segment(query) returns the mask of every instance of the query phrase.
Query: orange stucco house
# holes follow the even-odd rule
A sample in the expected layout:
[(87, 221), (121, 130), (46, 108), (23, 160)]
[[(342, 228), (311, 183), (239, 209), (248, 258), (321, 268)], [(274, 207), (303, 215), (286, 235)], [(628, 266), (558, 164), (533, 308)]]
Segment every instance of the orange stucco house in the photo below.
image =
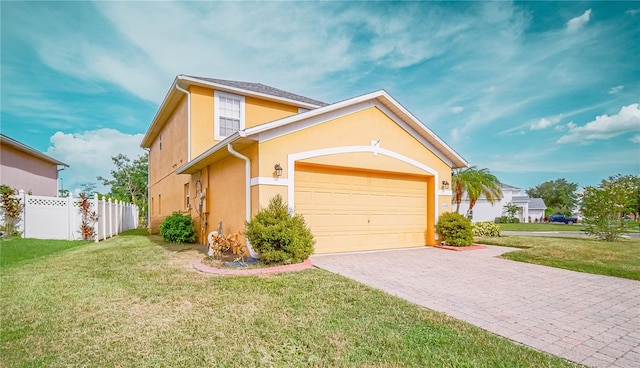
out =
[(46, 196), (58, 196), (58, 177), (59, 171), (69, 166), (68, 165), (11, 138), (3, 134), (0, 134), (0, 184), (6, 185), (10, 187), (37, 195)]
[(304, 216), (316, 239), (315, 253), (382, 249), (436, 244), (435, 223), (439, 214), (450, 210), (451, 192), (448, 187), (452, 169), (468, 166), (467, 162), (386, 92), (379, 91), (331, 104), (325, 103), (260, 84), (179, 75), (174, 81), (140, 145), (149, 150), (150, 231), (155, 232), (164, 218), (176, 210), (188, 213), (195, 219), (200, 241), (222, 221), (224, 233), (242, 232), (245, 223), (276, 194), (281, 194), (292, 210)]

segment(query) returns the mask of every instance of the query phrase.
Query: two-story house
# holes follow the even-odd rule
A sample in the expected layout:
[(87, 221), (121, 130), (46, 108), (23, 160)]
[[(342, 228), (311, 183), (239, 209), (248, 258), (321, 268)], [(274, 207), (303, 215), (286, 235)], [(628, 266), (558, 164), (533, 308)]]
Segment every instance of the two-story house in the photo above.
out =
[(245, 223), (276, 194), (280, 194), (292, 210), (304, 216), (316, 239), (316, 253), (381, 249), (435, 244), (435, 221), (441, 212), (450, 210), (451, 192), (443, 184), (450, 182), (452, 168), (467, 167), (467, 162), (387, 93), (380, 91), (329, 104), (261, 84), (179, 75), (174, 81), (140, 145), (149, 150), (150, 231), (155, 232), (165, 217), (175, 211), (187, 212), (194, 218), (201, 244), (206, 241), (206, 235), (222, 221), (224, 233), (243, 232)]

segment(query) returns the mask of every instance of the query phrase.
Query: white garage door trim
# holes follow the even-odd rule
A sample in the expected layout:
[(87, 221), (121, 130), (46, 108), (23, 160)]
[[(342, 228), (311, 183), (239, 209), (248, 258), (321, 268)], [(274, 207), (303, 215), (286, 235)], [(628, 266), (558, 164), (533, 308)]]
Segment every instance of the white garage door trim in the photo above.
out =
[[(331, 155), (347, 153), (368, 152), (374, 154), (381, 154), (393, 158), (411, 165), (420, 169), (434, 176), (434, 183), (439, 183), (438, 172), (434, 169), (415, 160), (393, 151), (379, 147), (379, 142), (370, 146), (345, 146), (328, 148), (301, 152), (288, 155), (287, 171), (288, 175), (288, 185), (287, 193), (290, 212), (293, 212), (295, 205), (295, 165), (296, 161), (307, 159), (315, 157)], [(447, 193), (440, 192), (435, 195), (434, 202), (436, 211), (439, 207), (438, 200), (439, 195)]]

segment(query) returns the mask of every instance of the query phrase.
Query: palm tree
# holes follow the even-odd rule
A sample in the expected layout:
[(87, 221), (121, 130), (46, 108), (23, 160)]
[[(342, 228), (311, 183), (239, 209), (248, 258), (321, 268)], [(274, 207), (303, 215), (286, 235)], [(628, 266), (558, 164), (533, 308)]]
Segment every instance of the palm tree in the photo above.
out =
[(459, 208), (465, 191), (470, 199), (469, 208), (466, 215), (468, 216), (475, 205), (479, 197), (484, 195), (489, 202), (493, 204), (495, 201), (499, 201), (502, 195), (500, 182), (495, 175), (491, 174), (488, 169), (478, 169), (474, 166), (464, 169), (460, 169), (452, 174), (452, 187), (454, 191), (454, 197), (453, 199), (456, 204), (456, 212), (459, 213)]

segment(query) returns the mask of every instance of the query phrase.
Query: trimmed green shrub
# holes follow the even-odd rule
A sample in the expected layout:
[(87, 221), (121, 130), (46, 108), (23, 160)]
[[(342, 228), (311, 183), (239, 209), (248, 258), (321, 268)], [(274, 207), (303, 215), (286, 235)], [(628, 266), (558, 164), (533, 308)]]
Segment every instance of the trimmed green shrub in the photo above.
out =
[(494, 221), (496, 224), (503, 223), (519, 223), (520, 221), (520, 219), (515, 217), (511, 218), (510, 218), (507, 216), (503, 216), (499, 217), (496, 217)]
[(436, 232), (438, 233), (440, 240), (444, 240), (446, 245), (457, 246), (469, 246), (473, 244), (473, 235), (472, 226), (470, 220), (466, 218), (462, 215), (454, 212), (449, 212), (441, 215), (436, 226)]
[(164, 220), (160, 226), (160, 234), (166, 242), (182, 244), (180, 243), (192, 243), (196, 241), (195, 236), (196, 232), (194, 223), (191, 217), (178, 212), (174, 212)]
[(267, 208), (262, 208), (253, 219), (246, 223), (246, 236), (253, 247), (260, 255), (261, 260), (265, 263), (279, 263), (288, 264), (301, 262), (308, 258), (313, 252), (315, 243), (313, 236), (302, 215), (290, 215), (287, 206), (279, 194), (271, 199)]
[(472, 228), (474, 236), (479, 237), (500, 237), (500, 232), (501, 230), (499, 226), (494, 223), (490, 222), (480, 222), (472, 224)]

